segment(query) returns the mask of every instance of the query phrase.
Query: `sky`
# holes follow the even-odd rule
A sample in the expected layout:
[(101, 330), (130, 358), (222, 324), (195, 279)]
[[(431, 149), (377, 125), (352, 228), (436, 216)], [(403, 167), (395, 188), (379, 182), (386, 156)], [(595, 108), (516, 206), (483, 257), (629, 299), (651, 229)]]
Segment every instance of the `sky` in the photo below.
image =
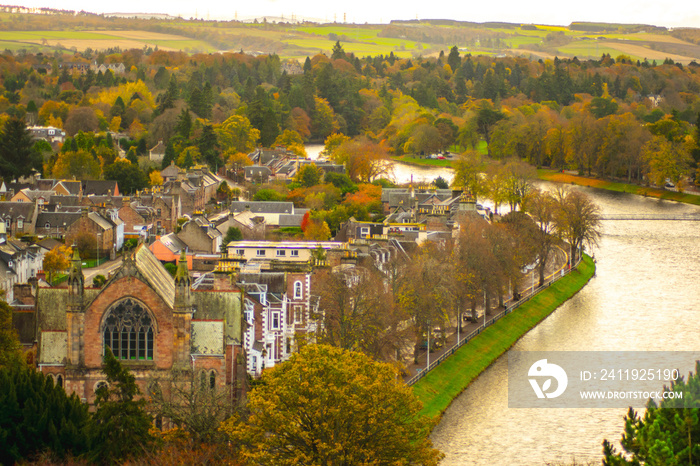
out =
[(700, 27), (700, 3), (696, 0), (666, 2), (657, 0), (597, 0), (577, 1), (555, 0), (504, 0), (496, 1), (470, 0), (466, 1), (452, 0), (408, 0), (395, 2), (371, 0), (356, 0), (345, 2), (310, 0), (274, 0), (232, 1), (202, 0), (194, 2), (190, 0), (121, 0), (117, 2), (86, 0), (15, 0), (6, 3), (31, 7), (45, 7), (102, 13), (164, 13), (177, 16), (216, 20), (247, 19), (267, 17), (302, 18), (331, 22), (366, 23), (386, 23), (394, 19), (448, 19), (479, 22), (492, 21), (556, 25), (567, 25), (574, 21), (581, 21), (646, 24), (670, 27)]

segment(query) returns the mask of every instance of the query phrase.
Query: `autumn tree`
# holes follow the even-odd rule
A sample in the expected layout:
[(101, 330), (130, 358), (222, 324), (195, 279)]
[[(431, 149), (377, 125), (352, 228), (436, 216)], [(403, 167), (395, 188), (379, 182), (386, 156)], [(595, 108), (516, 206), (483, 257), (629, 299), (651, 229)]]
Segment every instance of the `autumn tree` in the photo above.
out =
[(345, 349), (361, 351), (378, 360), (394, 355), (402, 345), (404, 335), (400, 330), (402, 321), (408, 318), (393, 304), (393, 296), (385, 289), (382, 275), (378, 277), (378, 272), (361, 267), (346, 268), (341, 267), (336, 269), (322, 271), (313, 285), (315, 294), (319, 295), (319, 310), (323, 316), (323, 332), (321, 340), (325, 343)]
[(359, 137), (342, 143), (333, 151), (330, 157), (335, 163), (343, 164), (349, 177), (355, 182), (360, 181), (370, 182), (388, 172), (390, 166), (386, 163), (388, 155), (385, 149), (379, 144), (373, 142), (365, 137)]
[(215, 129), (218, 139), (219, 146), (223, 152), (234, 153), (249, 153), (253, 151), (260, 136), (259, 130), (253, 127), (247, 117), (235, 114), (232, 115), (219, 125)]
[(554, 222), (557, 231), (560, 237), (568, 242), (570, 246), (570, 252), (569, 259), (571, 264), (576, 263), (578, 254), (585, 245), (596, 245), (600, 235), (600, 210), (590, 197), (578, 190), (571, 190), (560, 188), (556, 193), (556, 206)]
[(675, 184), (679, 181), (689, 165), (690, 159), (687, 148), (683, 143), (671, 141), (661, 136), (654, 136), (643, 147), (642, 152), (647, 165), (646, 176), (653, 183), (658, 186), (664, 186), (666, 178)]
[(443, 330), (444, 336), (449, 325), (451, 315), (454, 308), (451, 293), (450, 271), (449, 252), (439, 245), (426, 241), (406, 265), (405, 276), (395, 300), (401, 309), (412, 317), (415, 333), (414, 359), (418, 357), (429, 330), (438, 327)]
[(274, 147), (280, 146), (284, 147), (289, 151), (299, 156), (306, 157), (306, 151), (304, 145), (304, 141), (297, 131), (287, 129), (282, 132), (275, 140), (273, 144)]
[(71, 179), (73, 178), (82, 180), (95, 179), (99, 179), (101, 172), (100, 161), (89, 151), (82, 149), (74, 151), (60, 152), (52, 166), (51, 170), (51, 174), (54, 178), (61, 179)]
[(545, 270), (552, 253), (556, 239), (555, 235), (557, 208), (557, 201), (551, 193), (537, 189), (533, 189), (525, 199), (523, 205), (523, 210), (531, 215), (538, 228), (535, 238), (537, 253), (539, 277), (539, 286), (544, 285)]
[(156, 377), (149, 381), (148, 395), (150, 400), (148, 410), (153, 416), (161, 416), (188, 432), (189, 436), (199, 442), (217, 442), (221, 435), (218, 429), (221, 422), (232, 413), (232, 407), (229, 391), (212, 382), (207, 372), (199, 372), (189, 369), (173, 369), (168, 375)]
[(297, 465), (361, 464), (436, 465), (442, 455), (432, 447), (428, 436), (432, 425), (429, 420), (419, 415), (421, 405), (410, 388), (397, 379), (396, 369), (388, 364), (375, 362), (364, 354), (320, 344), (305, 346), (287, 361), (263, 373), (261, 383), (249, 393), (248, 402), (249, 416), (244, 419), (231, 418), (223, 424), (222, 429), (248, 460), (258, 464)]
[(475, 150), (468, 150), (455, 161), (455, 172), (452, 184), (453, 187), (463, 189), (476, 200), (480, 196), (486, 192), (486, 187), (481, 176), (483, 165), (481, 154)]
[(67, 270), (70, 266), (70, 259), (72, 255), (72, 250), (69, 246), (64, 245), (60, 246), (57, 246), (45, 254), (42, 267), (44, 271), (48, 273), (48, 277), (49, 283), (53, 283), (53, 278), (55, 273), (60, 271)]
[(321, 169), (317, 167), (313, 162), (309, 164), (305, 164), (300, 167), (295, 177), (295, 181), (299, 183), (304, 187), (310, 187), (318, 184), (321, 180), (323, 173)]

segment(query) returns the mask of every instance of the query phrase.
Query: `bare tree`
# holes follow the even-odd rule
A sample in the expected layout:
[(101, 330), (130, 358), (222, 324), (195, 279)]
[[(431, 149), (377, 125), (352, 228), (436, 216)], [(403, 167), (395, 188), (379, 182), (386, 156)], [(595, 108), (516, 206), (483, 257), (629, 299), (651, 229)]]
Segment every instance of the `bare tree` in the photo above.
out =
[(589, 196), (579, 190), (570, 190), (562, 188), (556, 191), (557, 205), (554, 219), (554, 223), (560, 236), (570, 244), (570, 263), (575, 263), (579, 252), (587, 245), (591, 246), (596, 244), (600, 236), (600, 216), (598, 207)]
[(551, 193), (535, 189), (526, 197), (523, 206), (525, 211), (531, 215), (537, 226), (538, 230), (535, 236), (535, 240), (538, 256), (539, 286), (544, 285), (544, 277), (546, 265), (547, 265), (556, 239), (554, 235), (556, 225), (555, 221), (557, 210), (557, 203), (554, 197)]
[(148, 385), (148, 395), (151, 401), (149, 404), (151, 413), (157, 417), (161, 417), (186, 430), (194, 438), (207, 441), (215, 440), (219, 435), (218, 428), (221, 422), (231, 414), (233, 407), (228, 390), (220, 387), (212, 373), (204, 370), (198, 371), (188, 369), (174, 369), (164, 377), (152, 379)]

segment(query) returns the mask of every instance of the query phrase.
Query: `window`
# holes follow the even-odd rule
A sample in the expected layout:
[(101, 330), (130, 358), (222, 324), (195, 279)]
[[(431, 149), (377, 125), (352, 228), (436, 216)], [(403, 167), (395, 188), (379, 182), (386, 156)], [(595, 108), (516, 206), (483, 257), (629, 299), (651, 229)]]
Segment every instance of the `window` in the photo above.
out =
[(11, 218), (7, 217), (5, 221), (7, 231), (9, 232), (11, 227)]
[(298, 257), (299, 255), (299, 251), (297, 250), (291, 250), (290, 255), (293, 257)]
[(363, 238), (369, 235), (370, 231), (370, 228), (368, 227), (361, 227), (360, 233), (360, 237)]
[(235, 252), (236, 255), (243, 256), (245, 252), (244, 251), (243, 249), (236, 249)]
[(271, 329), (279, 329), (280, 327), (280, 317), (279, 312), (273, 312), (271, 315)]
[(17, 221), (17, 228), (18, 230), (22, 230), (23, 228), (23, 219), (21, 218), (20, 217)]
[(301, 323), (303, 318), (302, 313), (302, 306), (293, 306), (294, 312), (294, 322), (297, 323)]
[(154, 348), (154, 335), (153, 322), (149, 312), (138, 302), (127, 298), (117, 303), (111, 307), (104, 322), (103, 336), (104, 340), (104, 346), (110, 348), (117, 359), (126, 360), (153, 360)]
[(213, 370), (212, 370), (209, 375), (209, 388), (210, 390), (214, 390), (216, 386), (216, 372)]
[(63, 379), (62, 375), (58, 375), (56, 379), (56, 385), (59, 387), (63, 388)]
[(286, 251), (284, 250), (278, 250), (277, 249), (276, 254), (278, 257), (282, 257), (286, 256)]
[(44, 226), (47, 230), (51, 228), (51, 224), (48, 222), (46, 222)]
[(160, 217), (161, 215), (161, 210), (159, 207), (157, 210), (157, 216)]
[(294, 299), (302, 299), (302, 290), (303, 290), (301, 281), (296, 281), (294, 284)]
[(265, 250), (263, 249), (260, 249), (256, 250), (256, 256), (260, 257), (264, 257), (265, 255)]

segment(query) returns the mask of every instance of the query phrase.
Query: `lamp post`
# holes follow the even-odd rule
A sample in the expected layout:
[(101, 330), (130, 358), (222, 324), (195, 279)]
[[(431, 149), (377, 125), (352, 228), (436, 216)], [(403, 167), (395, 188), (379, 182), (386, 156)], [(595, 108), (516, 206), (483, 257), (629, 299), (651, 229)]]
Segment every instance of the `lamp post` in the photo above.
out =
[(100, 232), (96, 233), (96, 263), (95, 267), (97, 267), (99, 264), (99, 239), (102, 235)]
[(426, 372), (429, 371), (430, 361), (430, 321), (428, 321), (427, 343), (427, 359)]

